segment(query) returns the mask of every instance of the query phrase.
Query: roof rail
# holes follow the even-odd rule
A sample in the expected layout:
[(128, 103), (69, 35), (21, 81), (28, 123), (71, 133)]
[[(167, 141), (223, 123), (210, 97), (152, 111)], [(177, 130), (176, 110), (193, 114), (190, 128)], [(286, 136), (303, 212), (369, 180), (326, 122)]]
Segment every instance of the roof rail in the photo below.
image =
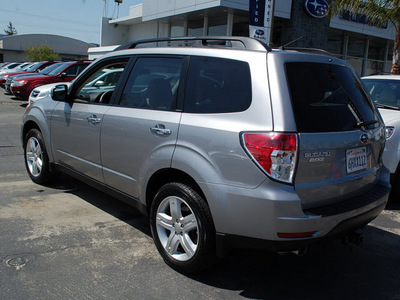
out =
[(157, 44), (154, 46), (146, 46), (149, 47), (159, 47), (158, 43), (162, 42), (166, 42), (168, 43), (161, 46), (171, 46), (171, 42), (182, 42), (184, 43), (175, 46), (203, 47), (231, 48), (263, 51), (267, 50), (269, 52), (273, 50), (262, 42), (252, 38), (247, 37), (235, 36), (201, 36), (199, 37), (178, 37), (160, 38), (140, 40), (131, 42), (118, 47), (113, 51), (136, 48), (138, 46), (153, 43)]
[(317, 53), (330, 56), (333, 56), (333, 54), (325, 50), (317, 48), (296, 47), (286, 47), (282, 46), (278, 48), (281, 50), (290, 50), (302, 52), (311, 53)]

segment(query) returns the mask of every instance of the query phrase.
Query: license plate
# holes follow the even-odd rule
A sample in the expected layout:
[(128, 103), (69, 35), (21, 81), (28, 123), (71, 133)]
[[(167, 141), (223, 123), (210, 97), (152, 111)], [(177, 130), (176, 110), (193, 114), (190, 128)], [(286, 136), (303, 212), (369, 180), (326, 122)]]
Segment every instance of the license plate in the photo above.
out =
[(363, 147), (362, 148), (358, 148), (349, 150), (346, 151), (346, 155), (347, 171), (349, 173), (354, 172), (368, 168), (367, 167), (367, 160), (366, 149), (367, 148)]

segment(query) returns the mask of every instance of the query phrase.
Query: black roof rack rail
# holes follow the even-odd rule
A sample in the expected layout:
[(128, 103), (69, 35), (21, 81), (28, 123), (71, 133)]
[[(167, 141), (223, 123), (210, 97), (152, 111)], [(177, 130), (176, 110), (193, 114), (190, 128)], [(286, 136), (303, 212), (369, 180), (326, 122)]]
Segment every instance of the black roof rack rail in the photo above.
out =
[(147, 44), (153, 43), (168, 42), (186, 42), (186, 45), (178, 45), (181, 46), (204, 47), (238, 48), (242, 49), (263, 51), (267, 50), (269, 52), (273, 50), (262, 42), (252, 38), (247, 37), (235, 36), (201, 36), (199, 37), (177, 37), (159, 38), (139, 40), (127, 43), (116, 48), (114, 51), (137, 48), (137, 46)]
[(280, 50), (290, 50), (302, 52), (311, 53), (317, 53), (330, 56), (333, 56), (333, 54), (325, 50), (317, 48), (313, 48), (299, 47), (279, 47)]

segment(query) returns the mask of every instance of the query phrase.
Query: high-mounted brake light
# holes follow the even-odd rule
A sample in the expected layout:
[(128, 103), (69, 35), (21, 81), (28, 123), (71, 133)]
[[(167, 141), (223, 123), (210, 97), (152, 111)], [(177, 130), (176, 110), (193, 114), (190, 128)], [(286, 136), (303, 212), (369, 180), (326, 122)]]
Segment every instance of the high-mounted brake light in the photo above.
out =
[(250, 156), (265, 173), (274, 179), (288, 183), (292, 183), (296, 163), (297, 143), (297, 138), (296, 134), (272, 133), (245, 133), (242, 135), (244, 148)]

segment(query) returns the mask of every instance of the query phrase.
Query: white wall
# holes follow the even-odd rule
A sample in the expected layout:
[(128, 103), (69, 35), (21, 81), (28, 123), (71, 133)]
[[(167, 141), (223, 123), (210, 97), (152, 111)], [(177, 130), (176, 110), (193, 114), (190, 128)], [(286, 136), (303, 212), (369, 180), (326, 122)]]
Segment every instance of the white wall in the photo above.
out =
[[(248, 11), (249, 7), (249, 0), (143, 0), (143, 21), (152, 20), (165, 17), (172, 16), (195, 11), (221, 6), (235, 9), (246, 10)], [(275, 0), (275, 16), (286, 18), (290, 18), (292, 0)]]
[(332, 18), (330, 23), (330, 27), (343, 30), (359, 33), (372, 36), (388, 39), (394, 40), (396, 33), (395, 27), (389, 23), (387, 29), (378, 28), (378, 27), (365, 24), (357, 23), (352, 21), (340, 19), (338, 15), (337, 17)]
[(110, 19), (102, 17), (101, 30), (101, 37), (100, 42), (101, 46), (107, 46), (126, 43), (129, 37), (130, 26), (118, 24), (109, 24)]

